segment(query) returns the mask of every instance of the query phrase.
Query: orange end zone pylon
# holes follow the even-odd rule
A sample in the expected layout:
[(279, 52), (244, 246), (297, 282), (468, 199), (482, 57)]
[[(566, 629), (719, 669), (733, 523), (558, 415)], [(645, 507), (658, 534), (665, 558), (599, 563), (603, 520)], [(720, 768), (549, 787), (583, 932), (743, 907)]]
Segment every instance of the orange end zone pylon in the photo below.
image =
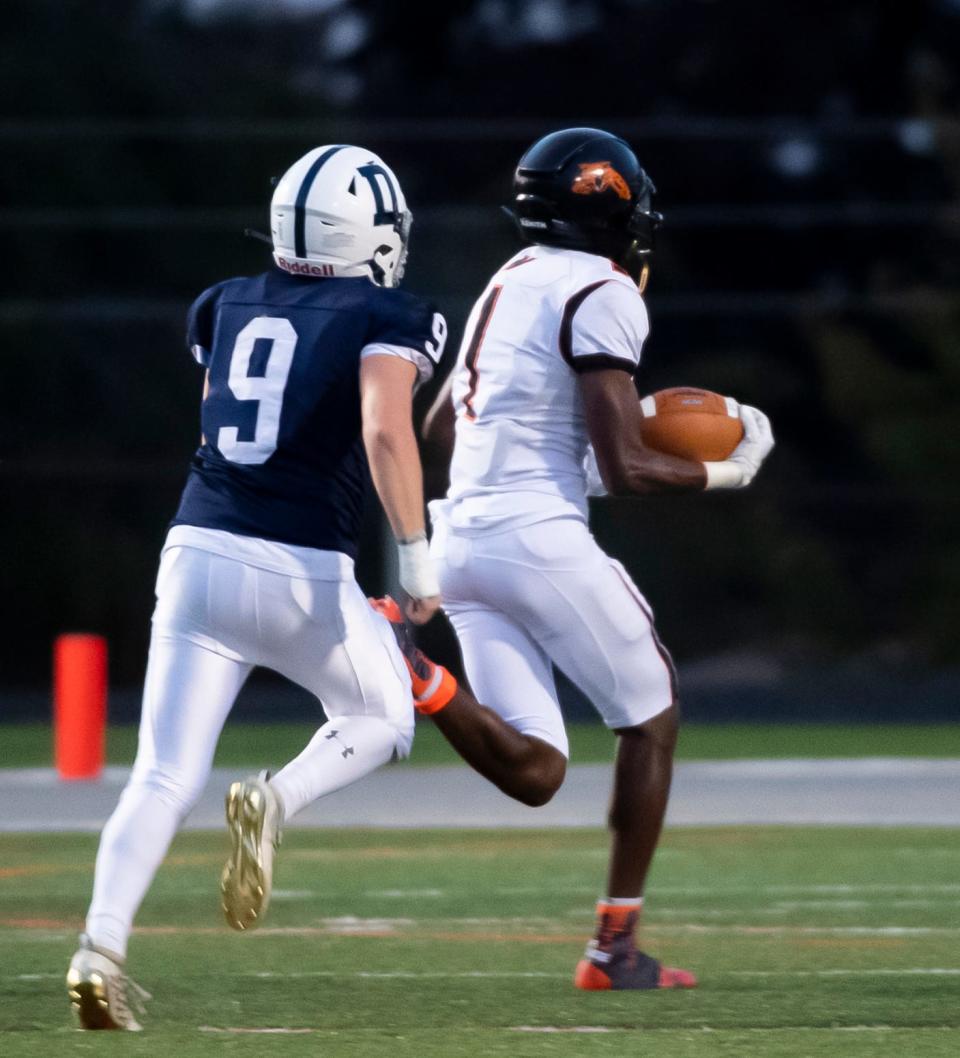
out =
[(54, 643), (54, 734), (55, 766), (61, 779), (94, 779), (100, 776), (104, 761), (107, 687), (107, 642), (102, 636), (87, 634), (63, 634)]

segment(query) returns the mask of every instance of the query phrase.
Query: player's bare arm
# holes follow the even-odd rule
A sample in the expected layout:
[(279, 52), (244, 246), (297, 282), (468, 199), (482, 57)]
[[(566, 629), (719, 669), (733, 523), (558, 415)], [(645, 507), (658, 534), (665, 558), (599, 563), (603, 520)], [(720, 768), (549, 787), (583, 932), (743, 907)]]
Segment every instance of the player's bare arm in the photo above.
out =
[(372, 356), (361, 360), (360, 377), (363, 438), (374, 483), (395, 537), (399, 540), (412, 538), (425, 530), (422, 499), (422, 475), (412, 421), (412, 394), (417, 372), (414, 364), (396, 357)]
[(578, 378), (590, 438), (596, 452), (598, 467), (605, 487), (611, 495), (639, 495), (659, 492), (744, 487), (750, 483), (774, 445), (769, 419), (759, 410), (745, 405), (740, 408), (745, 436), (728, 460), (703, 463), (659, 452), (644, 444), (640, 431), (641, 416), (638, 396), (632, 380), (624, 371), (609, 369), (582, 373)]
[(644, 444), (640, 435), (640, 412), (638, 395), (630, 374), (616, 369), (603, 369), (582, 373), (578, 378), (590, 440), (594, 447), (602, 480), (610, 495), (635, 495), (669, 491), (693, 491), (705, 489), (707, 482), (707, 473), (703, 463), (687, 460), (655, 451)]
[(411, 598), (406, 613), (416, 623), (426, 623), (440, 606), (439, 589), (427, 549), (423, 505), (423, 480), (418, 448), (412, 422), (413, 387), (417, 377), (417, 368), (413, 363), (393, 356), (368, 356), (361, 361), (360, 373), (362, 436), (374, 484), (399, 547), (401, 585)]

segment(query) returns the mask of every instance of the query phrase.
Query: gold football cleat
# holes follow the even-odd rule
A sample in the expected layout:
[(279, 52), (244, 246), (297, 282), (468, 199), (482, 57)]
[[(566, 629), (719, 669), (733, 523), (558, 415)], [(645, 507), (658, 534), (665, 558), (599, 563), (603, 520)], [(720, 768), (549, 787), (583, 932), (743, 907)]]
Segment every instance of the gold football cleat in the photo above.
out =
[(222, 905), (227, 923), (234, 929), (242, 931), (256, 927), (263, 918), (270, 901), (274, 852), (281, 842), (282, 806), (279, 798), (269, 783), (269, 772), (264, 771), (257, 776), (232, 784), (226, 798), (226, 818), (232, 844), (232, 850), (221, 875)]
[(93, 945), (87, 934), (81, 934), (79, 948), (72, 958), (66, 978), (67, 987), (72, 1006), (77, 1013), (82, 1028), (91, 1030), (106, 1029), (141, 1031), (141, 1027), (129, 1007), (132, 1000), (139, 1014), (143, 1013), (143, 1000), (151, 998), (150, 994), (141, 988), (123, 972), (124, 960), (114, 953)]

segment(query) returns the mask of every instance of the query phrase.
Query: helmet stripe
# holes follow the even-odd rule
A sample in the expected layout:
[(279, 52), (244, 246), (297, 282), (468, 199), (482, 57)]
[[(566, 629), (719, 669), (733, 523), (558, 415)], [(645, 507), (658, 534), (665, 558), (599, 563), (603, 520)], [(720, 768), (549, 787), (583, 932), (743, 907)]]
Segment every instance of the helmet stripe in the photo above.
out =
[(295, 218), (294, 225), (295, 247), (295, 256), (300, 259), (305, 259), (307, 255), (305, 230), (306, 218), (306, 202), (315, 179), (320, 170), (333, 155), (342, 149), (344, 145), (337, 145), (327, 150), (314, 161), (307, 172), (299, 188), (295, 203)]
[(392, 204), (392, 211), (399, 216), (399, 200), (396, 186), (395, 186), (390, 174), (384, 167), (381, 170), (389, 190)]

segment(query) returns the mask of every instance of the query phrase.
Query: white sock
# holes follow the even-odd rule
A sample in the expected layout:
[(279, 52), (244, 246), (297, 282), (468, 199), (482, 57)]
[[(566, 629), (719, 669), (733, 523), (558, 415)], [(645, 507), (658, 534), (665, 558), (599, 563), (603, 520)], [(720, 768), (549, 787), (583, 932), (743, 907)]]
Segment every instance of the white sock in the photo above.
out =
[(286, 820), (320, 797), (349, 785), (391, 760), (397, 740), (397, 730), (381, 718), (369, 716), (348, 716), (329, 721), (320, 728), (303, 751), (270, 780), (282, 801)]
[(603, 906), (614, 907), (635, 908), (639, 910), (643, 905), (643, 896), (623, 898), (600, 898), (598, 901), (598, 907)]

